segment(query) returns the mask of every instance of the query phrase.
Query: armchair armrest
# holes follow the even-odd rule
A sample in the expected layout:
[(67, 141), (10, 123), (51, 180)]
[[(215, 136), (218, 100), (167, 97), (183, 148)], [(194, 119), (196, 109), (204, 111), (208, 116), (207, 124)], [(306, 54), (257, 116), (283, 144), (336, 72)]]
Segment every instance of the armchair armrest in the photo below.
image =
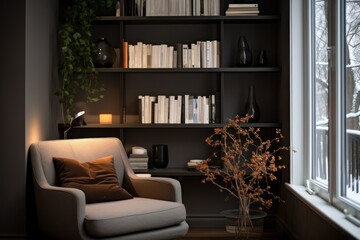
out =
[(83, 221), (85, 214), (85, 194), (80, 190), (73, 188), (68, 188), (52, 186), (47, 184), (38, 185), (35, 180), (35, 199), (37, 203), (37, 206), (41, 206), (41, 208), (37, 208), (40, 230), (45, 234), (51, 236), (61, 236), (61, 239), (82, 239), (84, 238), (78, 234), (83, 232)]
[(132, 194), (136, 196), (155, 199), (161, 200), (172, 201), (182, 203), (181, 186), (178, 180), (169, 178), (159, 177), (154, 177), (146, 178), (138, 177), (135, 175), (128, 175), (126, 178), (125, 184), (128, 189), (131, 189)]

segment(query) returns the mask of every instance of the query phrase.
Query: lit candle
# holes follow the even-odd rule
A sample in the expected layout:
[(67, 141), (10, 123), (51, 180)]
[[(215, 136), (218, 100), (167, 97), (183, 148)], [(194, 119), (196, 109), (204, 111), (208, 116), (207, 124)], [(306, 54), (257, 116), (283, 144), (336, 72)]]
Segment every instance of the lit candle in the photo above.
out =
[(99, 114), (100, 124), (112, 124), (112, 114)]

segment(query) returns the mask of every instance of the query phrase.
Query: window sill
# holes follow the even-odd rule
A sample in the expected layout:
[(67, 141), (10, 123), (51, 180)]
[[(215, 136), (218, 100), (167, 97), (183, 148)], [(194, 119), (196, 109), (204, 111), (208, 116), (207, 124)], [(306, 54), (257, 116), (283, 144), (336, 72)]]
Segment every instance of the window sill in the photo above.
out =
[(290, 184), (286, 183), (286, 188), (305, 204), (322, 217), (332, 225), (341, 230), (347, 234), (357, 239), (359, 238), (360, 234), (360, 227), (358, 227), (347, 220), (342, 212), (325, 201), (319, 197), (315, 195), (311, 195), (306, 192), (305, 186)]

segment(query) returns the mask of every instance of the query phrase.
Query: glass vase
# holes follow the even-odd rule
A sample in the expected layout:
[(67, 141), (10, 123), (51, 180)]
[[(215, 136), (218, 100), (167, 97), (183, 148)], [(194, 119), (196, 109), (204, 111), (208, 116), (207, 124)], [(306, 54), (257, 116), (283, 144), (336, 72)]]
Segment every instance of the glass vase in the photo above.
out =
[(245, 107), (244, 116), (247, 114), (250, 115), (254, 116), (248, 120), (251, 123), (258, 122), (260, 117), (260, 110), (257, 103), (255, 93), (255, 87), (252, 83), (249, 87), (248, 93), (248, 97), (247, 102)]
[(245, 37), (246, 36), (240, 36), (238, 40), (237, 66), (240, 67), (248, 67), (252, 65), (252, 53), (250, 49), (247, 41)]

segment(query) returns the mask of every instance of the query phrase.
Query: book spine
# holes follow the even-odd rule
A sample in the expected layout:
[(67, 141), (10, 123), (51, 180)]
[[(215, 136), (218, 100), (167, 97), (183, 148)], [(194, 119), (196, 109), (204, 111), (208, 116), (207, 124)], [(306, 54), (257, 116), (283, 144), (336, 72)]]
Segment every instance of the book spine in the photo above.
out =
[(128, 51), (129, 45), (128, 47), (128, 42), (123, 42), (123, 68), (127, 68), (129, 67), (128, 64), (129, 59), (128, 58)]

